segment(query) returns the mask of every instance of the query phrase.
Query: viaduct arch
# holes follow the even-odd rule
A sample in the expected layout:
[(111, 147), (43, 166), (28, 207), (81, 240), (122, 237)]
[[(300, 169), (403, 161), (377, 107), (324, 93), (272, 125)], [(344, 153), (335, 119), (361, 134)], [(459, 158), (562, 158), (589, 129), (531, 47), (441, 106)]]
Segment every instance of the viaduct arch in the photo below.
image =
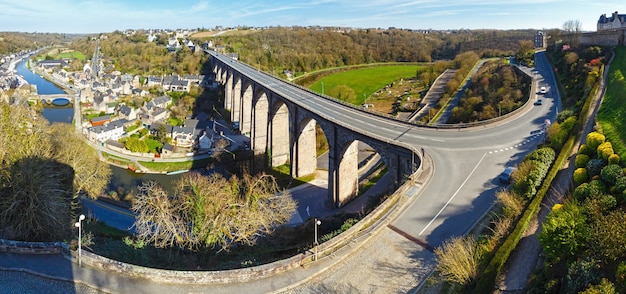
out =
[[(317, 167), (316, 140), (316, 128), (317, 124), (323, 131), (329, 146), (328, 179), (328, 199), (335, 207), (341, 207), (353, 198), (358, 192), (358, 142), (363, 142), (376, 151), (387, 166), (391, 189), (395, 189), (421, 167), (421, 153), (416, 146), (408, 146), (400, 142), (374, 136), (361, 126), (341, 125), (336, 123), (332, 117), (322, 111), (305, 107), (298, 103), (298, 99), (327, 99), (317, 94), (261, 72), (226, 56), (207, 50), (206, 53), (210, 54), (209, 65), (215, 75), (215, 80), (224, 86), (224, 108), (230, 111), (231, 120), (239, 123), (241, 133), (250, 136), (251, 147), (255, 155), (265, 155), (265, 166), (277, 166), (289, 163), (292, 177), (301, 177), (314, 173)], [(338, 109), (350, 107), (336, 103)]]

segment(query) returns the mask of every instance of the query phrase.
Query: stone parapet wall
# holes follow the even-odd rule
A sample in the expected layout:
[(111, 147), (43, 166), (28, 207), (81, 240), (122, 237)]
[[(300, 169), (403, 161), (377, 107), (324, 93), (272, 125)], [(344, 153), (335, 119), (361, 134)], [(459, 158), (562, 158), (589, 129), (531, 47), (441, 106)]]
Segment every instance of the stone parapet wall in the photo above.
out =
[(583, 33), (579, 42), (583, 45), (590, 45), (607, 46), (611, 46), (624, 45), (624, 40), (626, 36), (626, 29), (621, 29), (619, 30), (611, 30), (588, 33)]
[(61, 242), (28, 242), (8, 240), (0, 239), (0, 252), (16, 253), (21, 254), (60, 254), (69, 252), (69, 245)]

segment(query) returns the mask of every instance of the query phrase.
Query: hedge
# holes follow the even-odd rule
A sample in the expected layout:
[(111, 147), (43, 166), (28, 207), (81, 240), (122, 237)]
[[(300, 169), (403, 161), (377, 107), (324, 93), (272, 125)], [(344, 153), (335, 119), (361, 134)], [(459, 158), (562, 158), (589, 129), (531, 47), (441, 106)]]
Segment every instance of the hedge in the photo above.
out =
[(527, 208), (512, 232), (498, 249), (487, 267), (477, 281), (474, 293), (493, 293), (495, 283), (497, 277), (500, 273), (509, 256), (513, 252), (531, 221), (537, 214), (541, 206), (543, 199), (549, 190), (552, 182), (561, 168), (568, 159), (575, 141), (574, 136), (571, 136), (564, 145), (558, 157), (544, 180), (540, 189)]

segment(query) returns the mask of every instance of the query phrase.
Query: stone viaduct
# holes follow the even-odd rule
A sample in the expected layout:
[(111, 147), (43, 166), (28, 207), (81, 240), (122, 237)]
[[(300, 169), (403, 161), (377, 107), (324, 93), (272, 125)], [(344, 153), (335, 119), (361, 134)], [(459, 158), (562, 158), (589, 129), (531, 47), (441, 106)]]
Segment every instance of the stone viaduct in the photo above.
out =
[[(236, 62), (229, 57), (210, 51), (204, 51), (210, 55), (209, 64), (215, 76), (215, 80), (223, 85), (225, 94), (224, 108), (230, 110), (231, 121), (238, 122), (241, 133), (250, 136), (251, 148), (258, 157), (264, 158), (264, 166), (278, 166), (289, 163), (292, 177), (301, 177), (315, 173), (317, 166), (316, 141), (316, 124), (322, 129), (329, 145), (328, 191), (329, 200), (335, 207), (340, 207), (353, 198), (358, 192), (358, 141), (366, 143), (379, 154), (387, 167), (390, 180), (391, 189), (395, 189), (421, 167), (421, 159), (422, 153), (418, 148), (383, 138), (375, 138), (360, 126), (338, 125), (332, 117), (317, 109), (308, 109), (297, 104), (295, 98), (275, 89), (288, 87), (292, 91), (296, 91), (313, 99), (329, 99), (295, 85), (258, 71), (240, 62)], [(336, 107), (350, 108), (337, 102)], [(241, 69), (246, 69), (244, 74)]]

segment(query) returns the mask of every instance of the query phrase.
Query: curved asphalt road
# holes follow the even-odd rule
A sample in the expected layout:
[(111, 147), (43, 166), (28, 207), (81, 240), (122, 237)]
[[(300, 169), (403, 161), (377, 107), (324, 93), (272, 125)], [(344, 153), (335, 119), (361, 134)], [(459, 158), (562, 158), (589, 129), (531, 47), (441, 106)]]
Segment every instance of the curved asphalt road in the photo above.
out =
[[(391, 143), (410, 147), (414, 150), (424, 149), (433, 162), (432, 179), (423, 186), (416, 186), (409, 197), (415, 198), (390, 225), (350, 257), (318, 276), (288, 292), (298, 293), (335, 292), (365, 292), (392, 293), (409, 291), (419, 286), (434, 268), (434, 255), (431, 250), (450, 237), (466, 234), (493, 207), (496, 191), (504, 187), (496, 179), (506, 166), (515, 165), (544, 139), (543, 130), (547, 119), (554, 121), (560, 107), (560, 101), (551, 68), (543, 52), (536, 53), (536, 68), (520, 67), (533, 78), (530, 103), (515, 117), (489, 126), (458, 130), (424, 128), (373, 115), (335, 103), (281, 81), (222, 55), (210, 53), (257, 82), (263, 84), (302, 107), (315, 112), (326, 118), (351, 129)], [(543, 85), (549, 90), (545, 95), (536, 94)], [(543, 101), (543, 105), (532, 105), (539, 96)]]
[[(505, 166), (516, 164), (528, 152), (534, 149), (543, 137), (542, 129), (547, 118), (553, 120), (559, 108), (559, 102), (552, 73), (543, 53), (539, 52), (536, 56), (537, 72), (533, 90), (545, 85), (548, 89), (543, 105), (536, 106), (530, 105), (517, 118), (491, 126), (461, 130), (441, 130), (421, 128), (400, 122), (371, 115), (333, 102), (287, 84), (223, 56), (218, 55), (238, 70), (265, 84), (286, 97), (292, 97), (297, 104), (358, 132), (369, 134), (384, 141), (393, 142), (418, 150), (423, 147), (432, 161), (432, 178), (423, 185), (416, 184), (404, 194), (411, 199), (406, 207), (385, 227), (365, 238), (369, 238), (368, 242), (357, 241), (353, 248), (344, 248), (329, 257), (324, 257), (318, 262), (265, 279), (236, 284), (216, 285), (162, 285), (90, 269), (74, 269), (69, 278), (101, 286), (112, 291), (123, 291), (132, 289), (138, 293), (156, 293), (191, 292), (232, 293), (236, 292), (339, 293), (388, 293), (409, 292), (416, 289), (428, 276), (436, 264), (431, 250), (449, 237), (465, 234), (493, 205), (495, 192), (502, 187), (495, 179)], [(12, 268), (11, 264), (19, 264), (28, 269), (24, 262), (37, 257), (6, 255), (6, 268)], [(37, 264), (32, 267), (40, 271), (48, 269), (44, 264)], [(55, 270), (51, 267), (49, 276), (54, 276)], [(63, 262), (63, 257), (54, 257), (60, 260), (53, 263)]]
[(433, 160), (434, 172), (431, 182), (422, 191), (419, 201), (414, 201), (404, 214), (397, 219), (394, 225), (411, 235), (422, 238), (432, 246), (436, 246), (451, 236), (464, 234), (492, 205), (495, 190), (500, 187), (495, 179), (505, 166), (512, 165), (521, 160), (526, 153), (533, 150), (543, 137), (542, 131), (546, 119), (553, 121), (556, 115), (559, 101), (550, 94), (556, 94), (553, 77), (546, 80), (543, 76), (552, 77), (549, 65), (543, 52), (536, 53), (536, 71), (528, 68), (523, 69), (534, 77), (531, 99), (536, 99), (538, 87), (546, 86), (548, 90), (543, 105), (528, 105), (524, 114), (507, 123), (461, 130), (443, 130), (420, 127), (374, 115), (333, 102), (258, 71), (253, 68), (218, 53), (210, 52), (211, 55), (223, 61), (258, 83), (264, 84), (301, 107), (312, 111), (329, 120), (353, 130), (390, 143), (418, 150), (423, 147)]

